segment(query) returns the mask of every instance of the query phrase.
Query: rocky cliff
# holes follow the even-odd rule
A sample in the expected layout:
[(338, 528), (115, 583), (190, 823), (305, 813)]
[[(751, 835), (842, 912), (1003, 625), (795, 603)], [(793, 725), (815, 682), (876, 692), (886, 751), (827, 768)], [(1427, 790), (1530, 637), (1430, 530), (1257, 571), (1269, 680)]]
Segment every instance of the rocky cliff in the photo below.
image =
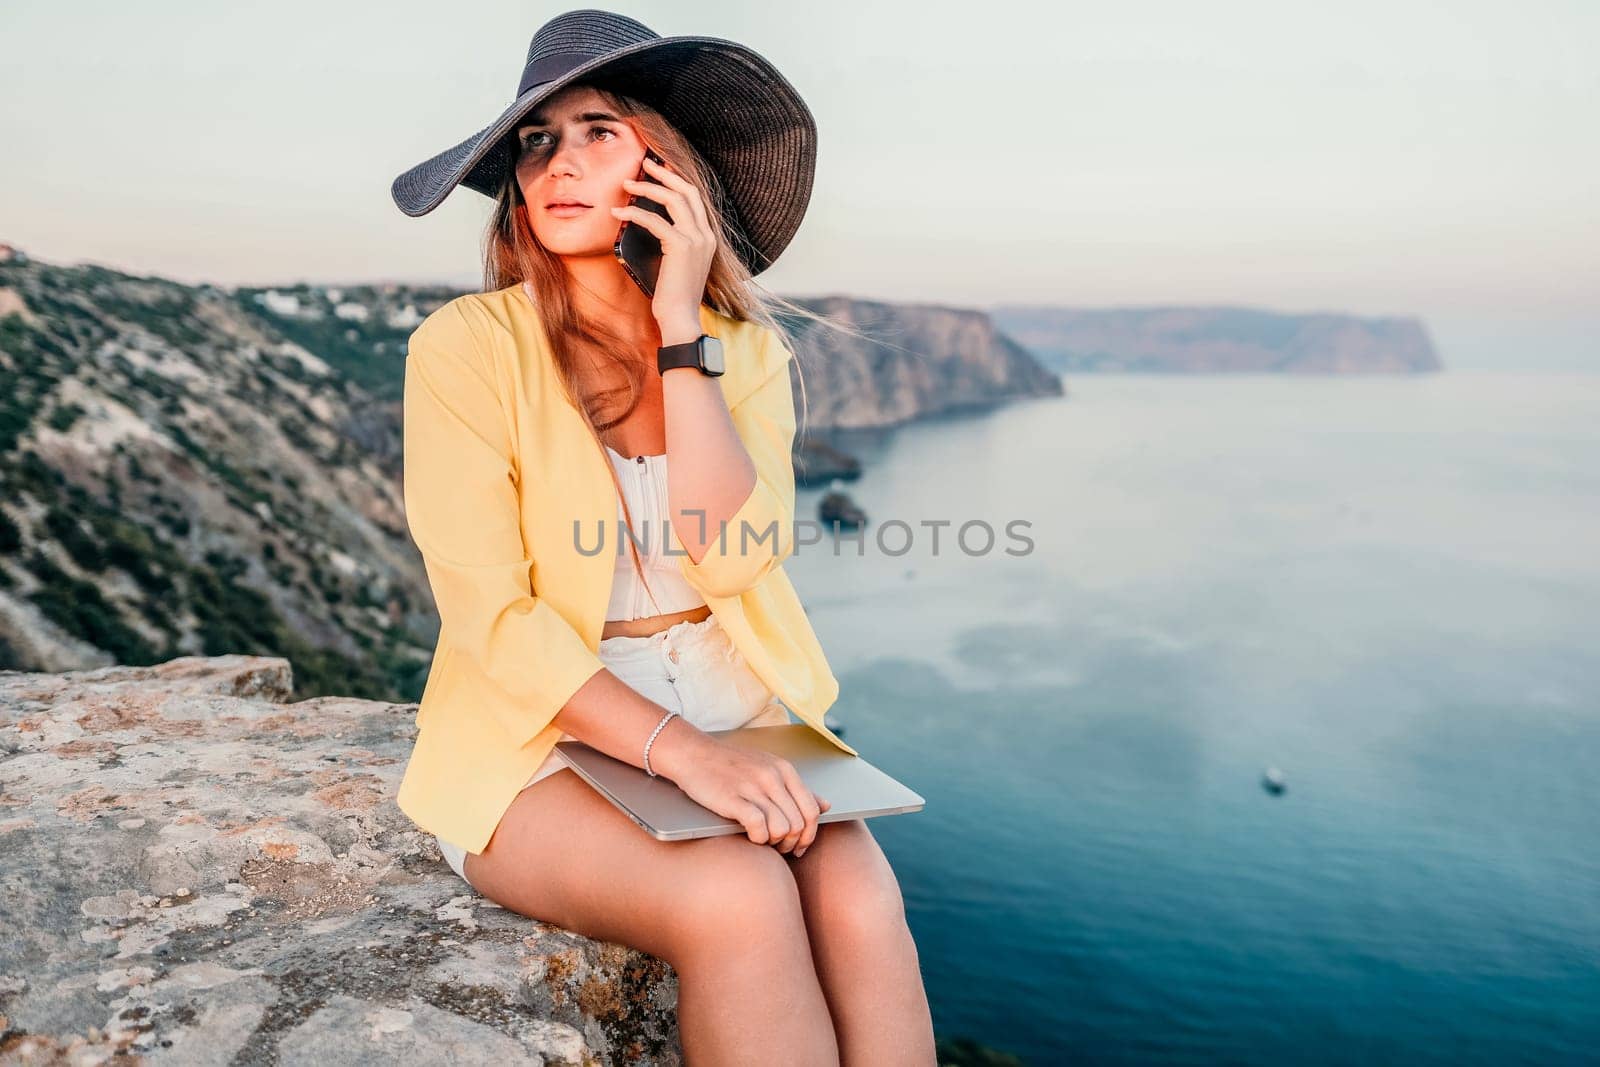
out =
[[(456, 290), (398, 285), (225, 290), (7, 254), (0, 264), (0, 520), (0, 667), (59, 670), (116, 664), (151, 664), (182, 655), (269, 654), (291, 659), (300, 697), (324, 693), (392, 700), (419, 698), (438, 626), (425, 573), (405, 527), (400, 479), (402, 359), (411, 329)], [(839, 345), (825, 333), (801, 349), (809, 431), (830, 425), (878, 425), (1060, 389), (1059, 383), (977, 313), (832, 300), (818, 305), (879, 333), (874, 343)], [(795, 458), (801, 482), (849, 475), (853, 462), (808, 433), (811, 448)]]
[(1337, 313), (1295, 314), (1232, 307), (1163, 307), (1108, 309), (1002, 306), (989, 311), (996, 323), (1055, 369), (1070, 372), (1095, 372), (1352, 374), (1361, 373), (1409, 374), (1443, 369), (1423, 323), (1412, 317), (1361, 317)]
[[(185, 654), (268, 653), (292, 658), (302, 690), (378, 698), (420, 692), (436, 627), (424, 571), (403, 524), (398, 403), (379, 401), (344, 370), (273, 326), (273, 311), (250, 296), (91, 268), (13, 260), (0, 264), (0, 292), (11, 312), (0, 318), (0, 367), (8, 387), (0, 393), (0, 666), (53, 670), (119, 663), (148, 664)], [(406, 300), (374, 358), (398, 372), (403, 340), (421, 309)]]
[(894, 304), (835, 296), (791, 299), (797, 304), (865, 335), (857, 338), (798, 319), (791, 323), (797, 336), (797, 358), (803, 365), (807, 427), (869, 428), (890, 426), (927, 416), (999, 406), (1017, 399), (1065, 394), (1060, 375), (1042, 366), (1027, 350), (998, 328), (994, 319), (983, 312), (931, 304)]

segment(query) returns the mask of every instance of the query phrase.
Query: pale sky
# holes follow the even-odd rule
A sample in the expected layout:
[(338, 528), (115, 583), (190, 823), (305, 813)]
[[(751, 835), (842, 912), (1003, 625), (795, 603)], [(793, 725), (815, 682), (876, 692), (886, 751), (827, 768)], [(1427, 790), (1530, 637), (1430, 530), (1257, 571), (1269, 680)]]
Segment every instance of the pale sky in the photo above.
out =
[[(1600, 369), (1600, 2), (1198, 2), (1047, 3), (812, 2), (788, 5), (678, 0), (609, 5), (662, 33), (728, 37), (767, 55), (809, 102), (821, 131), (815, 192), (798, 237), (762, 282), (784, 295), (833, 294), (978, 307), (1017, 302), (1096, 306), (1203, 303), (1423, 316), (1449, 367)], [(7, 0), (1, 5), (0, 236), (42, 258), (229, 285), (394, 280), (480, 285), (479, 248), (489, 200), (463, 187), (422, 220), (401, 215), (387, 192), (396, 174), (487, 125), (512, 99), (530, 36), (549, 17), (582, 4), (302, 2)]]

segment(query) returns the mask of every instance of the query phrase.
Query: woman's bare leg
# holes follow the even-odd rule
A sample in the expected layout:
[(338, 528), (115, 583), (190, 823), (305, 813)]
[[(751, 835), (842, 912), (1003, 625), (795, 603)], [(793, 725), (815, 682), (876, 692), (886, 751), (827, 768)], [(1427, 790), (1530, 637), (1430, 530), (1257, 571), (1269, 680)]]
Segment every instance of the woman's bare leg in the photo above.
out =
[(887, 1067), (930, 1067), (936, 1063), (935, 1040), (916, 947), (905, 919), (903, 900), (893, 870), (863, 819), (824, 823), (804, 856), (789, 862), (800, 893), (815, 962), (830, 1009), (843, 1065), (883, 1065)]
[(812, 958), (798, 890), (784, 856), (739, 834), (667, 843), (653, 839), (568, 769), (528, 786), (512, 803), (483, 853), (465, 857), (466, 878), (478, 891), (503, 907), (590, 937), (639, 949), (670, 963), (679, 977), (679, 1029), (686, 1061), (696, 1067), (742, 1064), (837, 1065), (838, 1050), (829, 1013)]

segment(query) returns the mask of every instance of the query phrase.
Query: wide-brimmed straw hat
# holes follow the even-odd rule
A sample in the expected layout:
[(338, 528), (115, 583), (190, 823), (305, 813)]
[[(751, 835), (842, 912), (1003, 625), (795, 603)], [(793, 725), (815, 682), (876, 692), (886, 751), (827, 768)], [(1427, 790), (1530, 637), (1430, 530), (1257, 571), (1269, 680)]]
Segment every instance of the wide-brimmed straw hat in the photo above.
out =
[(540, 27), (532, 38), (513, 101), (489, 124), (462, 142), (405, 171), (392, 183), (392, 197), (403, 212), (416, 218), (435, 209), (459, 183), (492, 197), (515, 162), (515, 130), (538, 104), (566, 86), (582, 81), (634, 97), (656, 109), (685, 136), (719, 178), (731, 244), (752, 275), (768, 268), (789, 243), (804, 216), (812, 192), (816, 155), (816, 121), (795, 88), (762, 56), (741, 44), (713, 37), (659, 35), (634, 19), (602, 10), (584, 9), (559, 14)]

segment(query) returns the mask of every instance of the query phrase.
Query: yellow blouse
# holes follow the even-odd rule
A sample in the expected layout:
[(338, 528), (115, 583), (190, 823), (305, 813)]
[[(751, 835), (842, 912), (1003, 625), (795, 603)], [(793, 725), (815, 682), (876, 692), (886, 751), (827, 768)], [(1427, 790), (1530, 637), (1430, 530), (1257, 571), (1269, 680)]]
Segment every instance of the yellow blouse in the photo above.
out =
[[(411, 335), (404, 373), (404, 502), (408, 528), (422, 556), (442, 626), (417, 715), (418, 734), (397, 796), (398, 807), (419, 827), (471, 852), (482, 852), (510, 803), (562, 734), (552, 721), (571, 696), (604, 665), (597, 654), (613, 576), (618, 501), (605, 454), (561, 385), (537, 310), (521, 285), (455, 298), (429, 315)], [(847, 753), (858, 754), (822, 723), (840, 688), (782, 563), (793, 551), (795, 410), (786, 347), (773, 330), (701, 307), (702, 329), (722, 341), (727, 370), (718, 378), (734, 424), (758, 472), (754, 489), (696, 564), (684, 553), (679, 564), (752, 670), (798, 718)]]

